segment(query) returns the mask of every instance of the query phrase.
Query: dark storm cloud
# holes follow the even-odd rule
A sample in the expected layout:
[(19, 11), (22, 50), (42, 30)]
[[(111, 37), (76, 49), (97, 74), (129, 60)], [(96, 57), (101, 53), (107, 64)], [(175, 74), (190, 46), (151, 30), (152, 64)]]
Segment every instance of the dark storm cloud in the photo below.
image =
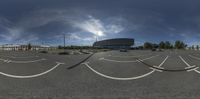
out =
[(131, 37), (136, 38), (136, 41), (141, 42), (147, 41), (158, 42), (161, 40), (166, 40), (173, 41), (178, 39), (183, 40), (190, 44), (199, 42), (200, 33), (200, 1), (196, 0), (108, 0), (42, 0), (0, 0), (0, 36), (1, 42), (42, 42), (59, 43), (63, 33), (69, 34), (72, 44), (91, 44), (91, 42), (95, 41), (95, 35), (99, 35), (98, 39), (103, 39), (117, 37)]

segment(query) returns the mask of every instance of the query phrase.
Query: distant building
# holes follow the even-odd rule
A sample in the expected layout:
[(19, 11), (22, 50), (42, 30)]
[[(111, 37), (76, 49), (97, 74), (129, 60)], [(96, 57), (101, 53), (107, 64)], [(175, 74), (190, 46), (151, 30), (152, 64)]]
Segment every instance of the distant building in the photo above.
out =
[(31, 45), (31, 49), (28, 48), (28, 45), (24, 45), (10, 44), (6, 44), (4, 45), (0, 45), (0, 50), (14, 51), (18, 51), (22, 50), (20, 51), (34, 50), (45, 50), (43, 49), (47, 50), (51, 49), (55, 49), (55, 47), (51, 47), (46, 45)]
[(18, 50), (20, 47), (20, 45), (10, 44), (6, 44), (4, 45), (0, 45), (0, 50)]
[(188, 50), (200, 50), (200, 45), (192, 45), (192, 46), (185, 48)]
[(103, 48), (118, 49), (123, 49), (121, 48), (125, 49), (128, 49), (132, 46), (134, 45), (134, 39), (130, 38), (116, 38), (114, 39), (109, 39), (95, 42), (93, 45), (95, 47)]

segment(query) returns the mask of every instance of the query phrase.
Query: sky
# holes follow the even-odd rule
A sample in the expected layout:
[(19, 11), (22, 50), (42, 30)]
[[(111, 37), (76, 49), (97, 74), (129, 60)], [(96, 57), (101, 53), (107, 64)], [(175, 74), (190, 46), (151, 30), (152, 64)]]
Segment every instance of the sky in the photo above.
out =
[(135, 38), (135, 45), (141, 45), (145, 42), (148, 41), (153, 43), (157, 43), (161, 41), (168, 41), (173, 42), (177, 40), (181, 40), (185, 42), (189, 45), (200, 44), (200, 1), (198, 0), (0, 0), (0, 44), (24, 44), (29, 43), (36, 44), (55, 45), (59, 45), (63, 44), (63, 35), (66, 34), (66, 45), (91, 45), (97, 40), (101, 40), (115, 38)]

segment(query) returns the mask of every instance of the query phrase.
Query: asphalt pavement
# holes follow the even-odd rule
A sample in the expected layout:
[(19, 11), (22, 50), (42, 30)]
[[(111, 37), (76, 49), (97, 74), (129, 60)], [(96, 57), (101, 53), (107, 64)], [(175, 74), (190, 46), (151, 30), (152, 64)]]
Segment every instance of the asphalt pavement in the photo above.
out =
[(154, 52), (147, 50), (134, 50), (126, 52), (120, 52), (117, 50), (114, 51), (100, 52), (94, 54), (66, 55), (46, 54), (42, 53), (25, 51), (26, 52), (16, 51), (0, 51), (0, 99), (199, 99), (200, 97), (200, 59), (200, 52), (198, 51), (175, 50), (155, 51)]

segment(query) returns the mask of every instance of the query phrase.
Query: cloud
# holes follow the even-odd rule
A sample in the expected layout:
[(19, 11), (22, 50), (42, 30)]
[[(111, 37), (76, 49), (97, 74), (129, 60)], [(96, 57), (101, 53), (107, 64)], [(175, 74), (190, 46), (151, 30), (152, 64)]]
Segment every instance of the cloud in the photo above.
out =
[(106, 28), (107, 32), (110, 33), (119, 33), (123, 31), (124, 29), (125, 28), (120, 25), (110, 24), (112, 25), (108, 25)]
[(73, 40), (86, 41), (92, 41), (96, 40), (96, 37), (94, 36), (85, 36), (87, 37), (81, 36), (80, 32), (79, 34), (75, 33), (70, 33), (69, 39)]
[(82, 22), (80, 22), (74, 21), (73, 25), (75, 25), (73, 26), (81, 29), (87, 32), (93, 33), (94, 35), (101, 36), (105, 36), (105, 32), (104, 34), (105, 29), (102, 22), (98, 19), (96, 19), (90, 16), (89, 19), (85, 20)]
[(4, 40), (9, 41), (15, 40), (19, 38), (20, 38), (21, 34), (21, 32), (24, 31), (18, 28), (14, 27), (13, 23), (7, 19), (3, 17), (0, 17), (0, 38)]
[[(22, 17), (21, 17), (14, 22), (12, 22), (7, 19), (1, 19), (5, 21), (3, 25), (3, 28), (7, 30), (5, 31), (0, 33), (0, 37), (9, 42), (21, 41), (25, 42), (29, 42), (37, 40), (44, 40), (49, 39), (56, 38), (57, 35), (62, 35), (65, 33), (75, 33), (80, 32), (79, 37), (74, 34), (72, 38), (81, 39), (86, 40), (84, 41), (94, 40), (94, 36), (106, 37), (110, 34), (121, 33), (124, 29), (124, 27), (119, 23), (121, 22), (115, 23), (113, 22), (109, 23), (103, 22), (102, 19), (98, 19), (90, 15), (80, 15), (80, 12), (76, 13), (76, 10), (68, 11), (70, 10), (58, 9), (42, 9), (34, 11), (27, 13), (27, 15)], [(30, 39), (31, 36), (38, 39)], [(83, 36), (87, 34), (94, 34), (92, 35)], [(9, 22), (10, 26), (6, 26)], [(108, 20), (112, 19), (109, 16)], [(87, 17), (82, 17), (85, 16)]]
[(93, 34), (97, 36), (105, 36), (110, 33), (119, 33), (123, 31), (124, 29), (121, 25), (117, 24), (119, 25), (113, 24), (106, 24), (102, 21), (100, 19), (94, 18), (94, 17), (90, 15), (91, 16), (87, 17), (89, 18), (81, 22), (79, 21), (74, 21), (73, 24), (74, 27), (81, 29), (85, 31)]
[(25, 28), (22, 28), (15, 25), (15, 23), (14, 23), (9, 20), (5, 18), (2, 18), (1, 16), (0, 21), (0, 30), (1, 28), (0, 34), (1, 42), (14, 43), (26, 43), (34, 40), (34, 41), (38, 39), (38, 37), (37, 37), (33, 34), (26, 34)]
[(73, 42), (82, 43), (86, 44), (95, 41), (95, 35), (98, 35), (100, 39), (111, 38), (125, 37), (136, 38), (140, 40), (156, 42), (163, 40), (168, 40), (172, 41), (177, 40), (184, 40), (188, 42), (198, 41), (200, 30), (200, 21), (199, 6), (200, 2), (196, 0), (188, 1), (184, 0), (181, 2), (177, 0), (169, 1), (164, 1), (154, 0), (150, 1), (140, 0), (129, 0), (125, 1), (121, 0), (117, 1), (109, 1), (87, 0), (87, 2), (82, 2), (74, 0), (71, 1), (65, 0), (58, 1), (54, 0), (49, 1), (47, 0), (43, 1), (39, 0), (30, 1), (22, 0), (22, 1), (13, 3), (9, 1), (0, 1), (1, 8), (0, 19), (0, 40), (11, 43), (20, 41), (21, 42), (29, 42), (42, 41), (55, 42), (59, 43), (63, 41), (56, 37), (65, 33), (72, 33)]
[[(44, 40), (47, 38), (52, 37), (52, 38), (57, 35), (61, 35), (59, 34), (64, 31), (65, 26), (64, 26), (67, 20), (65, 19), (64, 14), (60, 13), (59, 11), (63, 12), (61, 11), (63, 10), (49, 10), (43, 9), (41, 10), (33, 11), (25, 14), (27, 14), (28, 15), (19, 18), (14, 21), (11, 21), (3, 17), (0, 17), (0, 36), (4, 41), (11, 42), (26, 42), (35, 41), (39, 39), (41, 40), (44, 39)], [(55, 31), (52, 31), (53, 30)]]
[(68, 38), (67, 36), (68, 39), (67, 42), (73, 45), (92, 45), (93, 43), (96, 39), (96, 37), (94, 36), (86, 36), (80, 35), (83, 33), (78, 32), (76, 33), (70, 33)]

